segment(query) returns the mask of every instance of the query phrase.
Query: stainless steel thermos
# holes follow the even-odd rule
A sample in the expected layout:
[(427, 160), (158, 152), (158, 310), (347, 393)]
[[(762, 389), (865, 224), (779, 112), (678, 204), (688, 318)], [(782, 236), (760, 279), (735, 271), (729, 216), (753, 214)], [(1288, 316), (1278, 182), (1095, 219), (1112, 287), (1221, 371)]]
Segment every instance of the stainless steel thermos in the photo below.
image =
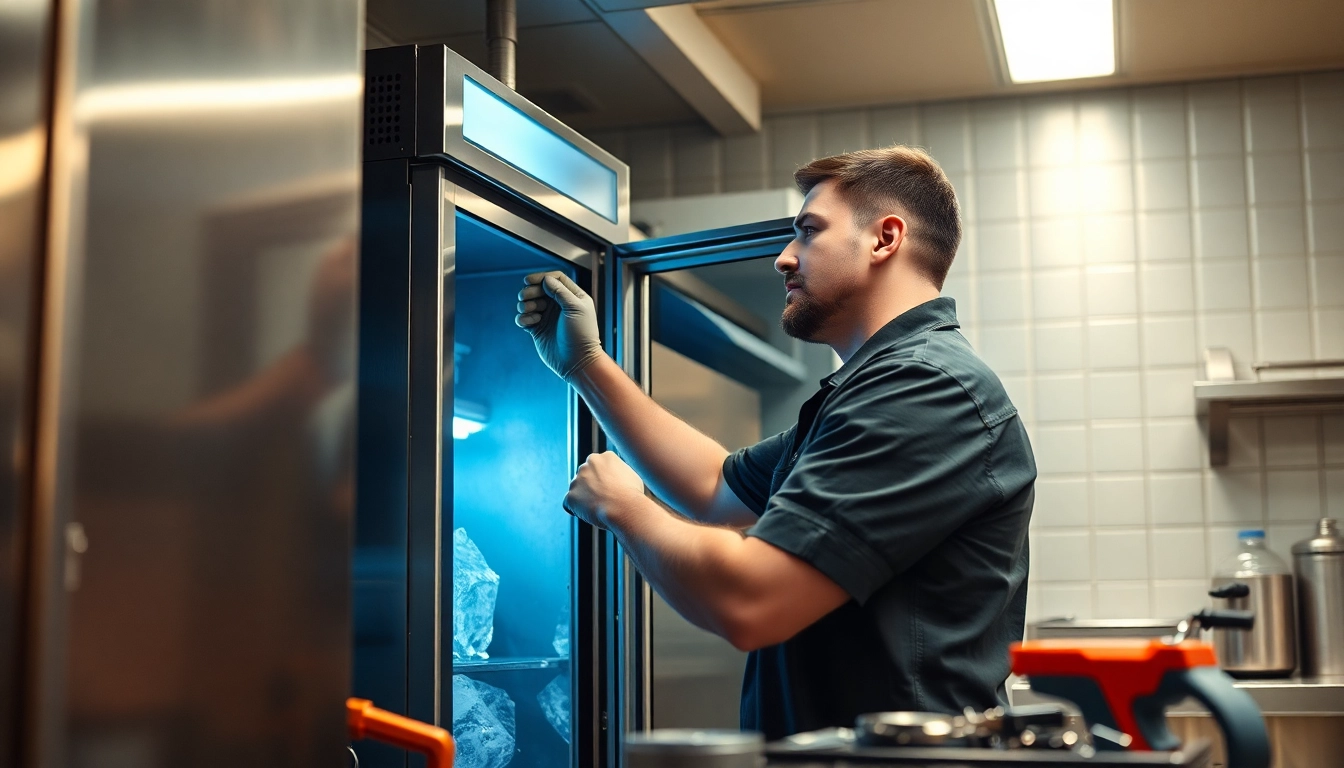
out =
[(1213, 632), (1213, 643), (1219, 666), (1234, 677), (1282, 677), (1290, 675), (1297, 666), (1294, 580), (1288, 564), (1265, 547), (1263, 530), (1245, 530), (1238, 533), (1240, 551), (1219, 569), (1209, 593), (1215, 600), (1214, 607), (1253, 612), (1255, 624), (1251, 630), (1216, 628)]
[(1292, 550), (1296, 576), (1301, 648), (1301, 667), (1303, 675), (1312, 677), (1344, 676), (1344, 540), (1334, 519), (1326, 518), (1319, 521), (1316, 535), (1293, 545)]

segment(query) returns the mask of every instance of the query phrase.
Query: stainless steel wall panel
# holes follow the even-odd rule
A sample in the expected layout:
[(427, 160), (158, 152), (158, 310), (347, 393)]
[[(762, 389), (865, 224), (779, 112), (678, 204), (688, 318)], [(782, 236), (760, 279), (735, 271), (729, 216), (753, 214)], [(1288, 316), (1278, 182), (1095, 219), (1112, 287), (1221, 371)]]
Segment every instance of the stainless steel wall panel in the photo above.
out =
[(22, 0), (6, 4), (0, 12), (0, 450), (7, 459), (0, 463), (0, 764), (17, 765), (20, 676), (26, 558), (25, 554), (31, 488), (33, 411), (38, 292), (44, 238), (45, 180), (49, 121), (48, 112), (51, 75), (48, 65), (52, 4), (47, 0)]
[[(359, 1), (208, 4), (137, 0), (108, 4), (63, 2), (57, 115), (51, 264), (43, 355), (69, 364), (44, 367), (39, 476), (49, 480), (37, 507), (49, 554), (64, 562), (65, 584), (43, 584), (44, 671), (66, 677), (60, 690), (38, 683), (40, 733), (28, 765), (328, 765), (341, 759), (345, 737), (341, 703), (349, 689), (349, 546), (354, 484), (352, 474), (362, 15)], [(82, 525), (88, 550), (80, 557), (61, 549), (69, 523)]]

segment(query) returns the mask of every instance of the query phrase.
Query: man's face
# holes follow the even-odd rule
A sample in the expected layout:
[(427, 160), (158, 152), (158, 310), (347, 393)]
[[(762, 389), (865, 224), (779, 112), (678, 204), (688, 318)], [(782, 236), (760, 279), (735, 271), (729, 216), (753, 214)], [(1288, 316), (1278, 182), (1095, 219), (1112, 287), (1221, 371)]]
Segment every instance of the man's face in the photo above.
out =
[(781, 318), (781, 327), (790, 336), (812, 342), (827, 342), (837, 319), (842, 315), (856, 292), (862, 288), (866, 272), (866, 261), (861, 253), (862, 232), (856, 224), (851, 206), (835, 189), (834, 181), (825, 181), (810, 190), (795, 221), (795, 238), (775, 261), (775, 268), (785, 278), (786, 302)]

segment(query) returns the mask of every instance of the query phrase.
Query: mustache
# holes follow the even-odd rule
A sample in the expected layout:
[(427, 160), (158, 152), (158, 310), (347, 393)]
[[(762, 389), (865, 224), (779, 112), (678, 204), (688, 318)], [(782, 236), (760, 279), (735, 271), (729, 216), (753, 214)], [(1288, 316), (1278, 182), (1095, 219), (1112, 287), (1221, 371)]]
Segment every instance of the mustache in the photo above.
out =
[(793, 286), (799, 288), (805, 287), (805, 280), (799, 273), (786, 273), (783, 275), (785, 286)]

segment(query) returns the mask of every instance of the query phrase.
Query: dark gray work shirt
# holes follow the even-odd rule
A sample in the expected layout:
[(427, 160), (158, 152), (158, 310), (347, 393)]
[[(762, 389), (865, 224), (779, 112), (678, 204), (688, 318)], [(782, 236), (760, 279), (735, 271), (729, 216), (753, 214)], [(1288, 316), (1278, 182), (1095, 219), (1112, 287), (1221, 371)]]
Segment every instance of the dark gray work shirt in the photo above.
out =
[(723, 466), (725, 481), (761, 517), (746, 533), (804, 559), (847, 591), (853, 599), (783, 643), (749, 654), (741, 707), (742, 728), (761, 731), (770, 739), (825, 727), (852, 726), (858, 714), (881, 711), (910, 710), (958, 713), (967, 706), (983, 709), (998, 705), (998, 691), (1009, 671), (1008, 644), (1023, 637), (1028, 565), (1027, 535), (1036, 470), (1026, 431), (1000, 381), (959, 333), (954, 300), (942, 297), (911, 309), (880, 329), (802, 406), (796, 427), (730, 455)]

